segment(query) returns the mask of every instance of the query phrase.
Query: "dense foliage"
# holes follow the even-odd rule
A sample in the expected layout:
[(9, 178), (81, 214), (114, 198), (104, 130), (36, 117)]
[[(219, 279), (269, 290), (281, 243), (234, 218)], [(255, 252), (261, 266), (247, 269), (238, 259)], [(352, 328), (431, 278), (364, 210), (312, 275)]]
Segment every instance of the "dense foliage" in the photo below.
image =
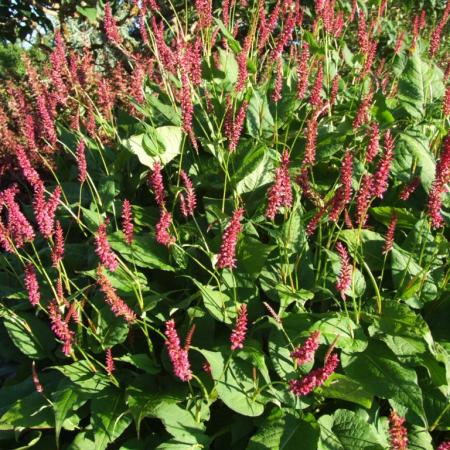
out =
[(449, 267), (450, 175), (448, 24), (450, 5), (436, 2), (430, 10), (415, 10), (406, 2), (317, 0), (313, 2), (248, 0), (215, 2), (200, 0), (179, 5), (148, 0), (133, 4), (136, 14), (123, 14), (125, 4), (103, 6), (100, 27), (56, 32), (51, 53), (45, 62), (23, 56), (24, 81), (8, 82), (0, 93), (1, 184), (0, 189), (0, 343), (0, 448), (71, 449), (322, 449), (450, 449), (450, 312)]

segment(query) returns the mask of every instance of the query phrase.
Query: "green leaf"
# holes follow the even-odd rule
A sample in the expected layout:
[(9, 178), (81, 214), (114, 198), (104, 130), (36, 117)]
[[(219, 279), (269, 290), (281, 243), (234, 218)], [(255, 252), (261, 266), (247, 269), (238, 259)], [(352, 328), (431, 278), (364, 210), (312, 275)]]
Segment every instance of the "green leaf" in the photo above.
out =
[(429, 69), (426, 63), (421, 60), (418, 51), (414, 51), (406, 63), (405, 69), (399, 81), (398, 96), (400, 103), (411, 116), (419, 118), (423, 116), (426, 93), (426, 73)]
[(211, 286), (201, 284), (201, 283), (193, 279), (194, 282), (199, 289), (205, 306), (209, 312), (215, 319), (228, 324), (231, 324), (237, 316), (236, 307), (235, 303), (229, 296), (222, 292), (214, 290)]
[(395, 150), (395, 158), (392, 167), (392, 173), (406, 183), (411, 178), (411, 167), (415, 162), (419, 168), (419, 173), (423, 187), (427, 193), (433, 182), (435, 175), (435, 159), (429, 149), (430, 145), (429, 140), (426, 135), (424, 129), (417, 128), (405, 131), (399, 134)]
[(413, 306), (421, 307), (424, 303), (435, 299), (437, 294), (437, 287), (430, 275), (429, 271), (420, 267), (414, 258), (414, 254), (409, 253), (395, 244), (391, 252), (392, 264), (392, 275), (397, 294), (399, 298), (411, 301)]
[(265, 264), (268, 256), (276, 247), (272, 245), (263, 244), (258, 240), (254, 238), (245, 236), (245, 238), (239, 247), (238, 252), (238, 258), (241, 270), (242, 270), (252, 275), (257, 278)]
[(321, 439), (319, 447), (320, 450), (384, 450), (383, 444), (379, 441), (377, 431), (375, 427), (367, 422), (364, 418), (352, 411), (339, 409), (334, 412), (333, 416), (323, 415), (319, 420), (321, 431)]
[(331, 398), (343, 400), (361, 405), (363, 407), (369, 409), (372, 404), (372, 394), (364, 389), (364, 388), (361, 384), (349, 377), (338, 373), (333, 373), (321, 390), (321, 395), (327, 398)]
[(53, 368), (61, 372), (72, 381), (80, 392), (88, 394), (97, 394), (110, 385), (110, 382), (107, 375), (104, 373), (99, 372), (99, 370), (94, 371), (89, 363), (85, 359), (71, 364), (62, 366), (53, 366)]
[(239, 69), (236, 59), (233, 53), (227, 50), (221, 49), (223, 48), (218, 48), (219, 56), (220, 67), (220, 71), (225, 74), (225, 78), (227, 82), (233, 85), (237, 82)]
[(156, 387), (147, 380), (143, 383), (140, 382), (131, 384), (127, 389), (127, 402), (135, 420), (139, 436), (140, 424), (144, 417), (153, 417), (161, 419), (167, 431), (178, 440), (180, 444), (193, 444), (199, 442), (205, 442), (207, 439), (203, 432), (205, 428), (203, 424), (196, 421), (192, 413), (179, 407), (176, 402), (181, 400), (181, 396), (176, 395), (175, 389), (171, 389), (171, 393), (166, 393), (158, 392)]
[(57, 390), (52, 393), (52, 404), (55, 416), (55, 433), (57, 442), (59, 442), (59, 438), (60, 432), (67, 417), (77, 409), (86, 403), (87, 399), (77, 391), (73, 389), (73, 385), (64, 378), (59, 385)]
[(247, 112), (246, 120), (248, 132), (252, 137), (257, 138), (262, 136), (267, 138), (273, 134), (274, 126), (274, 120), (270, 111), (267, 96), (261, 94), (255, 90), (250, 100)]
[(414, 370), (406, 367), (404, 364), (399, 363), (394, 353), (387, 348), (384, 344), (372, 340), (365, 351), (349, 357), (342, 355), (342, 364), (345, 369), (345, 373), (350, 377), (361, 384), (367, 391), (379, 397), (394, 401), (406, 409), (399, 413), (403, 415), (407, 410), (425, 421), (423, 403), (422, 393), (417, 381), (417, 376)]
[(120, 361), (128, 363), (133, 365), (139, 369), (143, 370), (148, 373), (153, 375), (154, 374), (160, 373), (161, 369), (157, 366), (155, 364), (150, 358), (147, 354), (127, 354), (120, 357), (115, 358), (116, 361)]
[(166, 271), (172, 271), (176, 270), (169, 264), (169, 259), (167, 249), (157, 243), (151, 235), (134, 235), (133, 241), (131, 245), (128, 245), (125, 241), (123, 233), (120, 231), (116, 231), (108, 236), (108, 240), (111, 246), (121, 257), (130, 262), (135, 264), (140, 267), (147, 268), (154, 268)]
[(231, 409), (239, 414), (253, 417), (261, 415), (264, 410), (264, 406), (261, 402), (261, 397), (256, 392), (257, 387), (253, 381), (251, 364), (241, 360), (232, 358), (226, 367), (224, 357), (221, 353), (204, 350), (199, 349), (210, 365), (211, 369), (211, 373), (216, 384), (216, 387), (219, 398)]
[(397, 225), (398, 228), (413, 228), (417, 222), (418, 218), (414, 214), (408, 210), (404, 208), (393, 207), (387, 206), (379, 206), (370, 208), (370, 214), (377, 220), (382, 223), (386, 226), (388, 226), (391, 220), (392, 215), (395, 214), (398, 220)]
[(2, 313), (4, 325), (11, 339), (17, 348), (24, 354), (34, 359), (41, 359), (49, 355), (56, 344), (54, 336), (47, 325), (36, 317), (30, 314), (22, 312), (19, 314), (13, 313), (7, 314), (6, 311)]
[(54, 419), (51, 407), (40, 393), (35, 392), (20, 399), (0, 418), (0, 430), (4, 430), (13, 429), (17, 427), (36, 428), (53, 428), (54, 424)]
[(282, 416), (276, 410), (276, 413), (267, 418), (250, 440), (246, 450), (298, 450), (300, 441), (302, 450), (316, 450), (319, 438), (319, 431), (313, 417), (309, 417), (305, 420), (297, 418), (290, 414)]
[(434, 345), (432, 336), (427, 324), (420, 315), (417, 314), (407, 306), (393, 301), (385, 301), (383, 304), (382, 314), (373, 317), (373, 323), (368, 330), (370, 335), (378, 338), (384, 341), (393, 352), (399, 357), (407, 358), (422, 354), (432, 350)]
[(109, 388), (108, 390), (104, 390), (100, 396), (95, 396), (91, 403), (91, 422), (92, 426), (95, 431), (94, 436), (95, 448), (99, 450), (103, 450), (107, 447), (109, 443), (114, 442), (125, 430), (131, 422), (131, 418), (126, 412), (126, 405), (124, 399), (124, 395), (117, 388)]
[(78, 12), (87, 18), (91, 24), (95, 24), (97, 20), (97, 12), (96, 8), (82, 7), (81, 7), (77, 5), (76, 8), (77, 12)]
[(222, 33), (226, 38), (228, 43), (235, 54), (236, 54), (240, 53), (241, 49), (240, 43), (235, 39), (230, 31), (229, 31), (221, 20), (217, 18), (213, 18), (216, 24), (219, 28)]
[(159, 161), (163, 166), (180, 154), (182, 139), (182, 132), (180, 127), (169, 125), (157, 128), (153, 130), (153, 135), (151, 139), (146, 139), (144, 144), (144, 134), (135, 135), (122, 141), (122, 145), (136, 155), (141, 163), (147, 167), (152, 168), (155, 161)]
[(249, 151), (245, 148), (245, 154), (241, 161), (238, 162), (238, 167), (233, 177), (233, 179), (236, 185), (236, 190), (238, 194), (252, 192), (258, 188), (273, 181), (273, 177), (274, 159), (277, 155), (274, 151), (263, 146), (260, 146)]

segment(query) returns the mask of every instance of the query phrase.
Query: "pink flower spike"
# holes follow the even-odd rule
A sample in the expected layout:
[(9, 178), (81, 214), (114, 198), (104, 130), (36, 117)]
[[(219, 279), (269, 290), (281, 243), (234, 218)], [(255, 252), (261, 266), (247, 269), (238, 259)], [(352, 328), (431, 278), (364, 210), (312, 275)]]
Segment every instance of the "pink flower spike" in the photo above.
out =
[(54, 238), (54, 244), (52, 248), (51, 256), (53, 267), (57, 267), (62, 259), (64, 254), (64, 239), (63, 230), (61, 225), (59, 221), (56, 221), (55, 231)]
[(109, 270), (113, 272), (119, 267), (119, 263), (115, 254), (112, 250), (107, 239), (107, 229), (106, 231), (107, 224), (103, 222), (98, 228), (97, 232), (95, 236), (95, 250), (102, 264)]
[(166, 210), (161, 210), (160, 220), (156, 226), (156, 240), (159, 244), (167, 246), (167, 247), (171, 245), (175, 242), (175, 237), (170, 235), (169, 230), (172, 219), (172, 215)]
[(113, 16), (111, 7), (109, 1), (106, 1), (104, 9), (104, 27), (106, 35), (109, 41), (114, 44), (119, 45), (122, 43), (122, 37), (117, 26)]
[(59, 309), (58, 303), (54, 299), (50, 304), (48, 308), (49, 312), (49, 316), (51, 324), (51, 328), (54, 333), (59, 340), (63, 342), (63, 351), (66, 356), (69, 356), (72, 351), (72, 347), (74, 335), (74, 332), (70, 330), (67, 322), (63, 320), (61, 313)]
[(181, 170), (180, 175), (186, 192), (186, 196), (180, 193), (181, 211), (184, 217), (193, 216), (197, 203), (195, 191), (192, 182), (188, 176), (185, 171)]
[(35, 270), (33, 264), (28, 264), (25, 268), (24, 274), (25, 272), (24, 281), (25, 285), (28, 295), (29, 300), (32, 306), (37, 306), (40, 301), (40, 293), (39, 286)]
[(248, 321), (247, 312), (247, 308), (246, 304), (242, 304), (239, 311), (235, 326), (230, 337), (231, 346), (231, 350), (241, 349), (243, 348), (247, 330), (247, 319)]
[(450, 450), (450, 441), (445, 441), (447, 442), (442, 442), (439, 446), (437, 450)]
[(394, 143), (392, 135), (389, 129), (385, 134), (384, 139), (384, 149), (385, 151), (378, 164), (376, 173), (374, 174), (374, 178), (375, 182), (373, 188), (373, 193), (377, 198), (382, 198), (387, 189), (388, 185), (388, 181), (391, 165), (394, 158)]
[(265, 215), (269, 220), (273, 220), (277, 212), (279, 212), (279, 208), (283, 206), (287, 208), (291, 207), (293, 199), (292, 194), (292, 190), (289, 172), (288, 170), (289, 164), (289, 153), (286, 149), (281, 156), (281, 166), (276, 169), (275, 178), (275, 183), (269, 188), (268, 195), (268, 204)]
[(306, 91), (308, 87), (309, 69), (309, 58), (310, 56), (309, 45), (307, 42), (303, 42), (302, 47), (302, 51), (300, 56), (298, 59), (298, 67), (297, 71), (298, 75), (297, 92), (297, 96), (301, 101), (305, 97)]
[(400, 417), (395, 410), (392, 410), (389, 418), (390, 426), (389, 432), (390, 436), (390, 450), (408, 450), (408, 443), (407, 430), (404, 425), (405, 421), (405, 417)]
[(302, 365), (307, 363), (313, 361), (315, 353), (319, 346), (320, 342), (320, 331), (316, 330), (308, 337), (302, 345), (298, 347), (289, 355), (294, 359), (298, 365)]
[(336, 249), (338, 253), (340, 258), (340, 262), (341, 266), (339, 276), (336, 284), (336, 288), (340, 293), (343, 300), (346, 300), (345, 292), (350, 288), (352, 276), (352, 268), (350, 264), (349, 256), (347, 250), (341, 242), (337, 242)]
[(108, 348), (106, 351), (106, 371), (109, 377), (110, 376), (111, 376), (115, 369), (114, 360), (113, 360), (111, 348)]
[(404, 187), (400, 193), (399, 198), (404, 201), (408, 200), (411, 195), (412, 195), (419, 185), (421, 181), (420, 177), (416, 175), (409, 184)]
[(366, 159), (367, 163), (371, 163), (373, 161), (377, 154), (379, 150), (379, 128), (377, 123), (373, 121), (370, 128), (369, 143), (366, 154)]
[(235, 255), (238, 236), (242, 228), (240, 221), (244, 212), (244, 208), (238, 208), (234, 213), (222, 236), (222, 242), (216, 266), (220, 269), (228, 268), (231, 269), (236, 267), (236, 257)]
[(149, 175), (148, 180), (151, 187), (154, 192), (155, 198), (157, 204), (161, 209), (165, 204), (165, 195), (163, 179), (162, 174), (162, 169), (160, 164), (157, 160), (153, 165), (152, 171)]
[(131, 206), (130, 202), (125, 198), (122, 205), (122, 230), (126, 241), (128, 245), (131, 245), (133, 240), (133, 234), (134, 228), (132, 215)]
[(320, 96), (322, 88), (324, 71), (323, 73), (323, 63), (320, 63), (319, 67), (317, 71), (315, 82), (312, 89), (310, 103), (315, 107), (316, 107), (320, 106), (322, 101)]
[(173, 368), (174, 374), (183, 381), (188, 381), (192, 379), (192, 374), (188, 357), (188, 351), (187, 351), (181, 347), (180, 340), (177, 333), (174, 320), (170, 320), (165, 323), (166, 327), (165, 334), (167, 338), (165, 342)]
[(394, 236), (397, 223), (398, 219), (395, 213), (394, 213), (391, 218), (386, 235), (385, 242), (383, 249), (383, 254), (387, 254), (388, 252), (392, 250), (394, 242)]
[(101, 266), (99, 266), (96, 271), (97, 277), (97, 283), (100, 289), (104, 294), (106, 303), (110, 306), (111, 310), (116, 317), (122, 317), (129, 323), (133, 323), (136, 319), (136, 315), (132, 309), (117, 295), (116, 291), (111, 284), (109, 280), (104, 273)]

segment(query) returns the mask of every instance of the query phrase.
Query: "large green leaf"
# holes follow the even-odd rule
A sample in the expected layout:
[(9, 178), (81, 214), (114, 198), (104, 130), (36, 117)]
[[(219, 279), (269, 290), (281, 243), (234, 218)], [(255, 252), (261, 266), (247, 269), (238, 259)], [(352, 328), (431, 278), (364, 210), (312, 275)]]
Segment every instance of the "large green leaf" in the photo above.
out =
[(53, 368), (60, 371), (76, 385), (76, 389), (87, 394), (98, 394), (111, 384), (106, 373), (102, 373), (98, 368), (94, 369), (85, 359), (68, 365), (58, 366), (54, 366)]
[(319, 435), (319, 431), (317, 425), (312, 417), (308, 417), (306, 420), (297, 418), (290, 414), (283, 415), (279, 410), (275, 410), (275, 413), (268, 417), (259, 428), (250, 440), (246, 450), (297, 450), (301, 441), (301, 450), (313, 450), (317, 449)]
[(328, 415), (322, 415), (319, 420), (321, 435), (319, 450), (383, 450), (384, 448), (378, 437), (377, 431), (375, 427), (367, 422), (365, 418), (360, 416), (352, 411), (341, 409), (337, 409), (332, 416)]
[(346, 374), (361, 384), (366, 390), (374, 395), (394, 401), (403, 408), (402, 414), (408, 411), (419, 417), (425, 422), (422, 393), (417, 381), (417, 374), (413, 369), (406, 367), (398, 361), (394, 353), (386, 347), (383, 343), (372, 341), (364, 352), (350, 356), (342, 355), (342, 362)]
[(400, 103), (411, 116), (416, 117), (422, 117), (424, 113), (427, 88), (426, 89), (427, 73), (429, 69), (428, 65), (420, 59), (419, 51), (414, 51), (408, 60), (404, 71), (399, 82), (398, 96)]
[(73, 412), (84, 404), (87, 400), (86, 396), (83, 395), (75, 390), (72, 384), (65, 379), (63, 379), (60, 383), (56, 391), (52, 392), (52, 404), (55, 416), (55, 432), (57, 443), (59, 439), (60, 432), (67, 417), (73, 414)]
[(199, 350), (207, 360), (211, 368), (211, 373), (215, 382), (218, 395), (221, 400), (231, 409), (239, 414), (246, 416), (258, 416), (262, 414), (264, 410), (264, 406), (261, 401), (261, 396), (256, 392), (257, 387), (253, 379), (252, 372), (252, 365), (245, 361), (234, 358), (230, 359), (227, 365), (223, 353), (204, 350)]
[(247, 112), (246, 123), (247, 121), (247, 129), (250, 135), (255, 138), (262, 137), (260, 136), (268, 137), (272, 135), (274, 126), (274, 120), (271, 114), (266, 95), (264, 95), (255, 90), (250, 100)]
[(109, 443), (114, 442), (125, 430), (130, 424), (132, 419), (127, 413), (123, 393), (114, 388), (105, 389), (100, 395), (94, 397), (91, 403), (91, 422), (92, 426), (95, 431), (94, 438), (95, 446), (96, 450), (103, 450), (107, 447)]
[(274, 151), (264, 146), (260, 146), (255, 149), (245, 149), (245, 154), (241, 161), (238, 162), (238, 166), (233, 178), (236, 185), (236, 190), (238, 194), (252, 192), (258, 188), (273, 181), (273, 175), (274, 161), (276, 154)]
[(129, 138), (122, 141), (122, 144), (129, 150), (136, 155), (141, 163), (147, 167), (152, 168), (155, 162), (159, 161), (163, 166), (179, 155), (181, 150), (182, 136), (181, 127), (169, 125), (150, 130), (148, 135), (144, 134), (134, 135)]
[(54, 336), (50, 330), (50, 327), (33, 315), (23, 312), (17, 314), (13, 313), (8, 314), (2, 311), (4, 325), (11, 339), (17, 348), (24, 354), (34, 359), (38, 359), (48, 357), (51, 351), (56, 345)]
[(418, 165), (420, 178), (425, 191), (429, 191), (435, 176), (435, 159), (429, 148), (429, 141), (423, 129), (418, 128), (405, 131), (399, 134), (395, 152), (395, 158), (392, 167), (392, 173), (406, 183), (411, 178), (411, 168), (414, 163)]
[(412, 305), (418, 307), (423, 306), (423, 303), (435, 299), (437, 292), (437, 287), (430, 274), (430, 271), (423, 268), (415, 261), (415, 255), (404, 250), (395, 244), (391, 252), (392, 264), (392, 276), (397, 292), (397, 297), (410, 301)]
[(237, 310), (234, 301), (228, 295), (223, 292), (217, 291), (208, 285), (204, 285), (197, 281), (193, 280), (199, 289), (205, 306), (208, 311), (215, 319), (228, 324), (231, 324), (237, 316)]
[(137, 265), (137, 266), (147, 268), (155, 268), (167, 271), (172, 271), (175, 269), (169, 264), (169, 260), (167, 250), (156, 242), (152, 236), (148, 235), (134, 235), (133, 242), (130, 246), (125, 242), (124, 235), (120, 230), (108, 236), (108, 240), (112, 248), (122, 257), (126, 260)]
[(345, 375), (334, 373), (321, 389), (321, 394), (327, 398), (333, 398), (343, 400), (357, 404), (358, 404), (366, 408), (370, 408), (372, 404), (372, 394), (364, 389), (364, 388), (360, 383)]

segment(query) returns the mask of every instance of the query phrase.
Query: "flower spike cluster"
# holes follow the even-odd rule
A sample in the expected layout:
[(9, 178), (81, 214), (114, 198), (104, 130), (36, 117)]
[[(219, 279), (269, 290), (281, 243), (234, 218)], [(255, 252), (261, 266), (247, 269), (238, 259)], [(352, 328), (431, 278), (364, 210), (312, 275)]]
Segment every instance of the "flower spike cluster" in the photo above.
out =
[(236, 209), (222, 236), (222, 242), (218, 258), (217, 265), (219, 269), (227, 268), (232, 269), (236, 267), (236, 248), (238, 236), (242, 228), (240, 221), (244, 212), (243, 207)]
[(268, 193), (268, 205), (265, 214), (268, 219), (273, 220), (280, 207), (284, 206), (284, 207), (288, 208), (292, 206), (293, 197), (292, 196), (292, 190), (289, 172), (289, 153), (286, 149), (281, 156), (281, 166), (276, 171), (275, 178), (275, 182), (269, 190)]
[(231, 350), (235, 350), (239, 348), (242, 349), (244, 344), (245, 339), (247, 330), (247, 304), (242, 304), (239, 311), (235, 326), (230, 337), (231, 346)]
[(346, 291), (350, 288), (352, 276), (352, 268), (347, 250), (341, 242), (337, 242), (336, 249), (339, 255), (340, 259), (341, 266), (339, 276), (336, 285), (336, 289), (339, 291), (342, 298), (344, 301), (346, 298)]
[(293, 351), (291, 352), (290, 356), (295, 360), (298, 365), (302, 365), (314, 360), (315, 353), (318, 348), (320, 344), (320, 331), (316, 330), (306, 339), (303, 345), (299, 346)]
[(339, 363), (339, 358), (337, 353), (332, 353), (327, 359), (324, 366), (320, 368), (312, 370), (309, 374), (298, 380), (290, 380), (289, 385), (290, 391), (297, 396), (305, 396), (311, 393), (316, 388), (321, 386), (330, 376), (336, 369)]
[(119, 263), (115, 254), (112, 250), (109, 243), (107, 239), (107, 223), (103, 223), (98, 227), (97, 232), (95, 236), (95, 250), (100, 260), (102, 265), (112, 272), (113, 272), (119, 267)]
[(390, 437), (391, 450), (408, 450), (408, 443), (407, 430), (404, 425), (405, 421), (405, 417), (400, 417), (395, 410), (391, 410), (390, 419), (389, 417), (390, 427), (389, 431)]
[(165, 325), (166, 327), (165, 334), (167, 338), (165, 342), (173, 368), (174, 373), (181, 381), (188, 381), (192, 379), (192, 374), (188, 357), (188, 351), (182, 347), (175, 326), (174, 320), (168, 320)]

